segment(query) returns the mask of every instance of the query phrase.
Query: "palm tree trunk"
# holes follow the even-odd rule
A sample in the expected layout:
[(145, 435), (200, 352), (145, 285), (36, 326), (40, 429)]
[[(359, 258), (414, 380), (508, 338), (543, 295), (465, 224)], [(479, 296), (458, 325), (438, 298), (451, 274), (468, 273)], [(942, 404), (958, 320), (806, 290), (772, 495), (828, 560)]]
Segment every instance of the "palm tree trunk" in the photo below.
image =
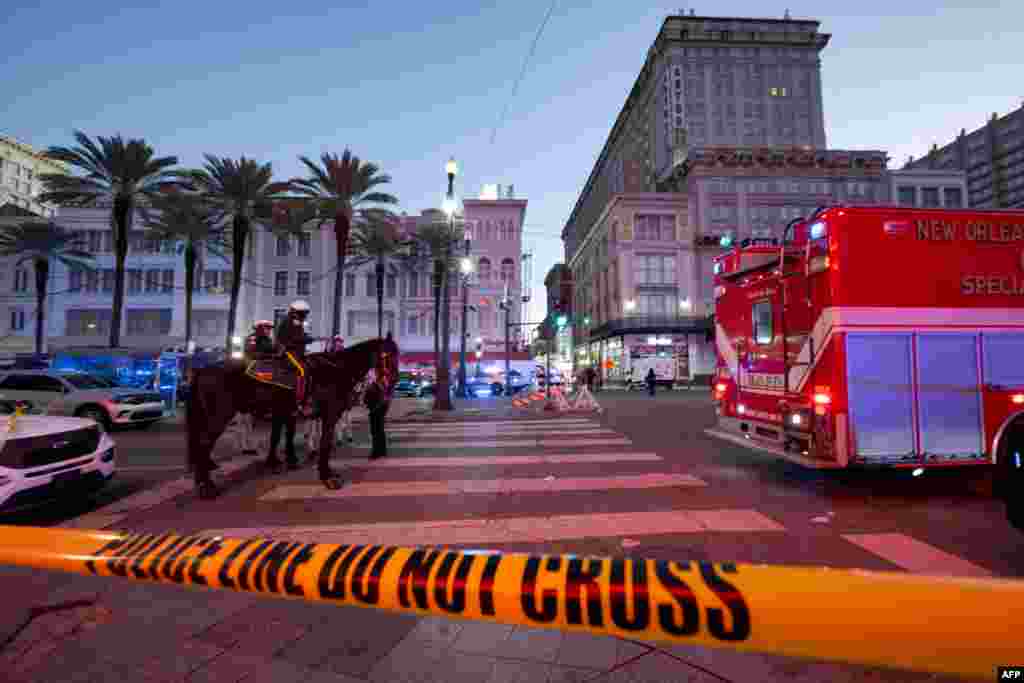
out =
[(190, 345), (192, 338), (193, 296), (196, 262), (196, 255), (194, 246), (190, 242), (186, 247), (184, 255), (185, 265), (185, 343), (186, 354), (190, 349)]
[(349, 236), (351, 226), (346, 213), (338, 212), (335, 216), (335, 223), (334, 227), (336, 244), (336, 256), (337, 272), (335, 281), (332, 323), (332, 337), (341, 334), (341, 323), (344, 269), (347, 255)]
[(232, 352), (232, 340), (236, 327), (236, 319), (241, 283), (241, 275), (243, 267), (247, 239), (249, 235), (249, 221), (245, 216), (235, 215), (232, 224), (232, 284), (230, 296), (229, 312), (225, 348), (228, 355)]
[(385, 269), (383, 256), (379, 256), (376, 266), (376, 284), (377, 306), (378, 328), (378, 337), (383, 338), (384, 286), (384, 271)]
[(117, 348), (120, 344), (121, 325), (123, 316), (125, 289), (125, 266), (128, 247), (128, 240), (133, 218), (133, 203), (131, 199), (118, 197), (114, 199), (113, 216), (115, 263), (115, 275), (109, 344), (110, 348)]
[(45, 301), (47, 296), (49, 269), (49, 260), (41, 258), (34, 261), (36, 304), (35, 354), (43, 354), (43, 338), (45, 315)]

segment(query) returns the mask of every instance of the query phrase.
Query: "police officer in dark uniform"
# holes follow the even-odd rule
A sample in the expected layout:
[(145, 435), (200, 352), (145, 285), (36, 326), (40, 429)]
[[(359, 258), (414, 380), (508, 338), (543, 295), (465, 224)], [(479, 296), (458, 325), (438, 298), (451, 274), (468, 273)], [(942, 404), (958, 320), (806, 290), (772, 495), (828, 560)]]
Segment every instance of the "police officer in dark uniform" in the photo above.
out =
[(273, 323), (268, 320), (259, 320), (254, 324), (252, 333), (247, 337), (245, 347), (246, 355), (250, 356), (255, 355), (262, 355), (271, 356), (274, 352), (274, 345), (271, 335), (273, 328)]
[[(305, 325), (310, 309), (309, 304), (302, 300), (297, 300), (290, 305), (286, 317), (281, 320), (276, 329), (275, 341), (282, 357), (288, 352), (304, 368), (304, 361), (306, 353), (306, 346), (312, 342), (313, 338), (306, 332)], [(305, 401), (305, 388), (303, 379), (300, 375), (297, 384), (297, 397), (300, 404)]]

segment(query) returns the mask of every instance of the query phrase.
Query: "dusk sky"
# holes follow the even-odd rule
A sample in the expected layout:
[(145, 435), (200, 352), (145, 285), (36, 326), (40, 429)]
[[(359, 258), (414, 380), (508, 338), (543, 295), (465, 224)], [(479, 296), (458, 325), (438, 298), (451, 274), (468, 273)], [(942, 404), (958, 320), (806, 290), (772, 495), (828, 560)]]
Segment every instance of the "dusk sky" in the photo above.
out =
[[(145, 137), (160, 155), (177, 155), (184, 166), (200, 165), (203, 153), (271, 161), (280, 179), (302, 173), (296, 156), (350, 150), (377, 163), (395, 179), (390, 189), (410, 214), (439, 205), (445, 187), (444, 162), (454, 154), (462, 168), (456, 186), (459, 197), (476, 197), (484, 183), (514, 184), (517, 197), (529, 199), (524, 247), (535, 254), (533, 321), (543, 316), (542, 280), (548, 268), (564, 256), (559, 236), (665, 15), (684, 7), (698, 15), (782, 18), (787, 5), (735, 0), (703, 4), (558, 1), (514, 100), (509, 98), (534, 36), (549, 7), (549, 0), (347, 3), (349, 7), (324, 9), (319, 4), (180, 0), (161, 9), (107, 0), (59, 4), (7, 0), (0, 49), (0, 81), (4, 106), (0, 132), (37, 147), (72, 143), (71, 131)], [(986, 121), (994, 111), (1002, 115), (1024, 103), (1021, 46), (1024, 42), (1024, 1), (962, 3), (864, 0), (791, 3), (788, 8), (794, 18), (818, 19), (833, 39), (821, 55), (828, 147), (888, 151), (892, 167)], [(492, 145), (491, 132), (507, 103), (510, 109)]]

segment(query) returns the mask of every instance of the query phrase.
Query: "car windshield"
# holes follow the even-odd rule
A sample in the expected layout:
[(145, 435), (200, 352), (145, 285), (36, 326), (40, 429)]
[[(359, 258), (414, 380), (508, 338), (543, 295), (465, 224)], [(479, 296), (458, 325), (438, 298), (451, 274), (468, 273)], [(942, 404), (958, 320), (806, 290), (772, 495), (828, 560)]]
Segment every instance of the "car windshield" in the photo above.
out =
[(416, 381), (417, 377), (411, 373), (404, 372), (399, 375), (400, 381)]
[(76, 388), (83, 390), (112, 388), (114, 386), (107, 381), (94, 376), (82, 373), (68, 373), (60, 375)]

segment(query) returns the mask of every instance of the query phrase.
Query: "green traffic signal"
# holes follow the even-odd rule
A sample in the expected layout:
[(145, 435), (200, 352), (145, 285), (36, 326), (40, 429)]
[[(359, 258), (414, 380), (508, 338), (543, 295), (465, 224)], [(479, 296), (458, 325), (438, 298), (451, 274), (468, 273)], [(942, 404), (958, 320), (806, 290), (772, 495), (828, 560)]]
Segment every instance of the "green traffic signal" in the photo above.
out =
[(568, 320), (567, 316), (563, 314), (556, 317), (556, 325), (560, 328), (564, 327), (567, 324)]
[(720, 240), (720, 246), (726, 248), (731, 247), (732, 243), (732, 239), (731, 235), (723, 235)]
[(590, 325), (591, 321), (590, 317), (588, 316), (584, 318), (584, 325)]

